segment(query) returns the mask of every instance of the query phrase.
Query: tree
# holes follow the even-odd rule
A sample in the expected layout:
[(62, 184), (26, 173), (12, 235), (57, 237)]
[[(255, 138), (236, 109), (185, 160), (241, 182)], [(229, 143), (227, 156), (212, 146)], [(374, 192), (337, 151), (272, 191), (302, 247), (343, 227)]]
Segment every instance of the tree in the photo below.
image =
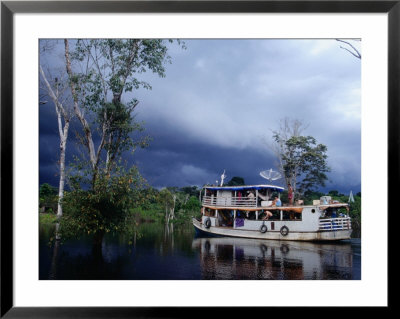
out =
[(339, 191), (335, 190), (330, 190), (328, 193), (328, 195), (333, 196), (331, 197), (335, 196), (339, 196)]
[[(51, 77), (50, 72), (45, 72), (42, 66), (42, 61), (39, 66), (39, 70), (42, 81), (42, 87), (47, 94), (51, 99), (54, 105), (57, 114), (58, 130), (60, 142), (59, 169), (59, 185), (58, 194), (57, 217), (59, 218), (63, 215), (62, 207), (62, 203), (64, 195), (65, 177), (65, 169), (66, 149), (70, 123), (73, 115), (68, 97), (69, 97), (67, 90), (68, 88), (68, 82), (63, 79), (63, 74), (62, 73), (57, 77)], [(41, 51), (48, 51), (53, 49), (52, 43), (48, 41), (41, 42)], [(42, 96), (39, 103), (40, 104), (46, 104)]]
[(275, 155), (277, 159), (276, 166), (278, 170), (284, 178), (286, 186), (291, 183), (294, 193), (296, 192), (296, 180), (292, 177), (297, 175), (296, 170), (293, 175), (288, 176), (285, 172), (285, 167), (284, 156), (289, 153), (287, 142), (290, 138), (300, 136), (303, 131), (309, 126), (299, 119), (293, 119), (286, 117), (282, 119), (281, 118), (279, 130), (273, 132), (273, 143), (269, 145)]
[(230, 186), (240, 186), (245, 185), (245, 183), (244, 178), (236, 176), (235, 176), (225, 185)]
[[(124, 152), (128, 150), (133, 152), (138, 147), (145, 147), (148, 143), (148, 138), (144, 137), (133, 138), (132, 133), (144, 131), (140, 123), (135, 122), (133, 112), (138, 104), (131, 92), (140, 87), (150, 89), (151, 87), (148, 83), (138, 80), (137, 75), (147, 71), (151, 71), (164, 78), (165, 74), (164, 63), (171, 61), (167, 53), (167, 46), (163, 40), (129, 39), (108, 39), (76, 40), (75, 48), (71, 53), (69, 40), (64, 39), (66, 67), (74, 103), (74, 111), (82, 126), (84, 134), (80, 139), (87, 150), (92, 171), (92, 186), (94, 185), (101, 169), (109, 175), (116, 160)], [(97, 133), (99, 142), (95, 148), (95, 137)], [(123, 96), (127, 96), (124, 103)], [(105, 156), (101, 157), (104, 150)]]
[(330, 190), (328, 193), (328, 195), (334, 197), (334, 196), (337, 197), (342, 197), (345, 195), (341, 193), (338, 192), (340, 191), (334, 190)]
[(90, 181), (91, 177), (87, 174), (72, 176), (70, 181), (71, 189), (65, 197), (64, 204), (64, 214), (60, 222), (60, 235), (64, 240), (84, 234), (89, 235), (93, 235), (93, 249), (99, 254), (101, 254), (101, 243), (105, 233), (110, 233), (123, 232), (129, 235), (134, 231), (133, 216), (130, 209), (142, 201), (142, 196), (141, 191), (145, 186), (145, 182), (136, 167), (126, 169), (120, 165), (116, 165), (117, 168), (110, 177), (102, 173), (97, 178), (93, 189), (85, 190), (80, 186)]
[(201, 190), (196, 186), (185, 186), (180, 188), (179, 191), (184, 193), (190, 196), (193, 196), (197, 198), (199, 197), (199, 194)]
[(165, 209), (165, 220), (167, 224), (171, 218), (173, 220), (176, 201), (176, 195), (166, 188), (163, 188), (159, 193), (159, 200), (164, 207)]
[[(51, 185), (47, 183), (44, 183), (40, 185), (39, 192), (39, 202), (41, 206), (44, 205), (53, 206), (53, 204), (53, 203), (57, 203), (57, 188), (56, 188)], [(58, 206), (56, 205), (54, 205), (54, 206)]]
[(93, 234), (95, 246), (99, 249), (104, 233), (127, 226), (126, 220), (130, 217), (131, 209), (140, 204), (139, 195), (144, 183), (136, 167), (126, 168), (127, 164), (122, 161), (123, 153), (127, 151), (134, 153), (137, 147), (146, 147), (149, 139), (140, 135), (144, 127), (135, 120), (134, 112), (139, 102), (134, 96), (133, 90), (141, 87), (152, 89), (149, 84), (138, 79), (141, 73), (149, 71), (165, 77), (165, 63), (170, 61), (165, 40), (127, 39), (99, 39), (70, 41), (65, 38), (64, 43), (65, 64), (72, 96), (74, 112), (82, 127), (82, 134), (76, 135), (84, 148), (86, 157), (75, 160), (75, 174), (70, 177), (72, 191), (68, 199), (68, 215), (64, 217), (61, 226), (67, 232), (81, 231)]
[(286, 153), (282, 154), (282, 158), (284, 173), (287, 180), (293, 181), (293, 185), (295, 185), (301, 195), (303, 195), (307, 192), (315, 191), (317, 186), (325, 186), (325, 182), (327, 179), (326, 173), (330, 171), (329, 167), (327, 165), (327, 147), (322, 144), (317, 144), (316, 139), (310, 136), (294, 136), (287, 140), (285, 144), (287, 149)]

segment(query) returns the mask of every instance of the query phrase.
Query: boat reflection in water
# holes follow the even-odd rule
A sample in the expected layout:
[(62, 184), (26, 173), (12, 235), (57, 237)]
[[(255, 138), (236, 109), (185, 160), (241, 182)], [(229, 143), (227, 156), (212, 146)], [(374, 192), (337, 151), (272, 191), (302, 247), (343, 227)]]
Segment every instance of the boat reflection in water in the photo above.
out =
[(290, 280), (353, 279), (360, 279), (360, 267), (358, 259), (355, 263), (357, 269), (352, 268), (354, 256), (360, 256), (354, 250), (354, 243), (348, 241), (338, 244), (289, 241), (261, 240), (225, 237), (211, 238), (194, 238), (192, 245), (193, 249), (199, 250), (201, 269), (203, 279), (252, 279)]

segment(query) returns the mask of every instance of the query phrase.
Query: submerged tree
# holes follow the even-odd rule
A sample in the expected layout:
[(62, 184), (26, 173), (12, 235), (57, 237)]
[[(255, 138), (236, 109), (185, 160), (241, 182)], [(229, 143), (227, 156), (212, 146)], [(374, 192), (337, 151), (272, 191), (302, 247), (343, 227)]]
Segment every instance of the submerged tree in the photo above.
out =
[(77, 230), (93, 234), (97, 244), (101, 243), (104, 233), (122, 228), (129, 216), (129, 210), (138, 202), (144, 183), (136, 167), (126, 168), (121, 160), (123, 153), (127, 151), (133, 152), (139, 147), (147, 146), (149, 138), (141, 134), (143, 126), (135, 120), (134, 111), (138, 104), (133, 91), (141, 87), (149, 89), (152, 87), (147, 83), (139, 80), (138, 76), (143, 72), (150, 71), (164, 78), (165, 74), (165, 64), (171, 60), (167, 53), (167, 44), (164, 40), (128, 39), (103, 39), (70, 41), (65, 38), (64, 43), (65, 63), (72, 95), (74, 112), (82, 127), (82, 134), (76, 135), (84, 148), (86, 157), (76, 161), (71, 182), (72, 191), (68, 201), (68, 215), (61, 226), (65, 232)]

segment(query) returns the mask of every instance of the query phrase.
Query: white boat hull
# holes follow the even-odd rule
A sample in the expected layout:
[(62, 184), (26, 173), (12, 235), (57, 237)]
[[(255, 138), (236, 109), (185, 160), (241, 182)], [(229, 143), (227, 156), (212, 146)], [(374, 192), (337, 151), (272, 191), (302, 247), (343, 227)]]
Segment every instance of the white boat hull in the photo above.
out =
[(235, 229), (231, 227), (225, 227), (211, 226), (207, 229), (202, 223), (195, 219), (193, 219), (193, 224), (196, 230), (204, 235), (217, 236), (226, 236), (242, 238), (264, 239), (273, 240), (305, 241), (332, 241), (350, 239), (352, 229), (338, 230), (334, 230), (304, 231), (291, 231), (285, 236), (281, 234), (279, 230), (273, 231), (268, 231), (264, 233), (254, 230)]

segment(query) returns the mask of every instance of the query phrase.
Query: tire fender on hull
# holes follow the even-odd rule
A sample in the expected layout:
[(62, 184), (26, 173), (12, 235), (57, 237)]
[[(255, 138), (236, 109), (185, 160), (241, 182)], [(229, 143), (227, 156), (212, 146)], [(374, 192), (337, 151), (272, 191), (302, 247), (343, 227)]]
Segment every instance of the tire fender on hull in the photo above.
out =
[(268, 230), (267, 226), (264, 224), (260, 227), (260, 232), (262, 233), (266, 233)]
[(287, 236), (289, 233), (289, 228), (286, 226), (282, 226), (280, 230), (281, 235), (283, 236)]

